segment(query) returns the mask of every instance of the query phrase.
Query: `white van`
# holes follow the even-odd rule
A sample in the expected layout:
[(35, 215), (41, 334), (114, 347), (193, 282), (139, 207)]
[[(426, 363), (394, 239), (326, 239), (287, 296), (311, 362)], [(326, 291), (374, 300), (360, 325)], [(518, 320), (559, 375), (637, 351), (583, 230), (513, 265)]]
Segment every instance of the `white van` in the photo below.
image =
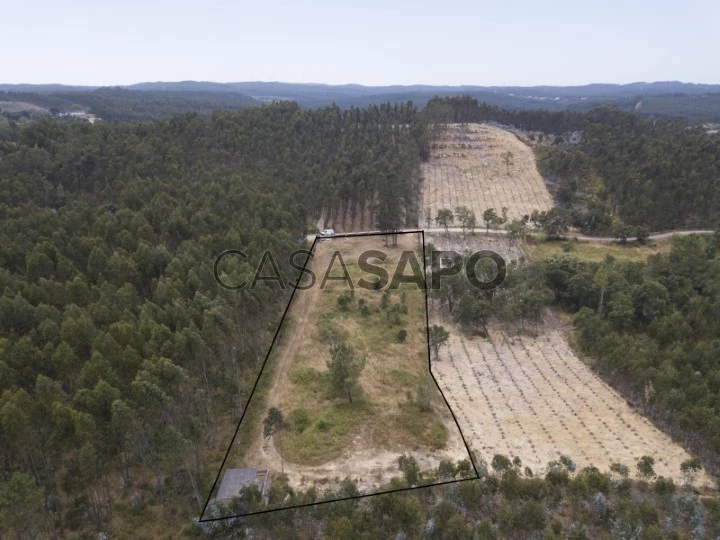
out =
[(332, 237), (336, 234), (335, 233), (333, 229), (326, 229), (322, 231), (321, 231), (319, 235), (321, 237)]

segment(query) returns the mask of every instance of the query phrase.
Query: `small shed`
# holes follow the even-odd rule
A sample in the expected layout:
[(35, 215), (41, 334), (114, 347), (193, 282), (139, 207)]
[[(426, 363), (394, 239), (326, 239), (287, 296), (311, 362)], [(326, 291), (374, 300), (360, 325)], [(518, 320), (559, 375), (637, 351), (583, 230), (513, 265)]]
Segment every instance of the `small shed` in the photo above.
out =
[(261, 494), (262, 500), (264, 504), (268, 504), (269, 494), (269, 486), (270, 482), (268, 470), (248, 468), (233, 468), (227, 470), (219, 487), (217, 499), (226, 501), (240, 496), (243, 488), (254, 484), (258, 489)]

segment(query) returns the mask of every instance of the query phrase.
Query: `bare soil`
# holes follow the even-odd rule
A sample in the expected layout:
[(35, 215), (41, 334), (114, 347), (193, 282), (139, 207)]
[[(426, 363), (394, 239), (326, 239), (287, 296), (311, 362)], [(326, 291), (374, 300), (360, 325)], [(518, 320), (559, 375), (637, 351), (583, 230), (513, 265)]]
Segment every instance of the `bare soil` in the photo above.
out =
[[(624, 463), (634, 474), (637, 460), (645, 454), (655, 458), (655, 473), (683, 483), (679, 465), (691, 457), (681, 446), (630, 407), (622, 396), (597, 377), (578, 357), (568, 344), (562, 330), (551, 325), (544, 325), (536, 337), (510, 335), (498, 326), (491, 326), (489, 338), (468, 337), (454, 327), (448, 346), (441, 350), (440, 359), (433, 363), (432, 369), (459, 422), (468, 443), (487, 464), (496, 453), (518, 458), (536, 473), (544, 471), (549, 461), (556, 460), (562, 455), (568, 455), (580, 468), (591, 465), (607, 471), (612, 463)], [(713, 485), (710, 477), (703, 474), (696, 479), (695, 485)]]
[(525, 254), (519, 240), (512, 242), (507, 236), (493, 235), (494, 234), (486, 235), (484, 231), (476, 231), (473, 233), (468, 232), (463, 237), (462, 233), (452, 232), (448, 234), (442, 233), (425, 233), (426, 244), (431, 244), (437, 250), (443, 250), (454, 251), (461, 254), (470, 253), (474, 253), (483, 250), (490, 250), (494, 251), (503, 257), (506, 262), (523, 259)]

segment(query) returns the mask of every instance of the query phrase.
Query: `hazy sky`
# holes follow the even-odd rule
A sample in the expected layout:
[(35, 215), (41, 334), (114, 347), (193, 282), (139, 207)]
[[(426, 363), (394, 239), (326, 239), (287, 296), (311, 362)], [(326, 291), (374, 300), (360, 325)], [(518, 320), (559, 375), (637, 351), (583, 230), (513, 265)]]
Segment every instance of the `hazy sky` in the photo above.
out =
[(509, 1), (455, 0), (430, 2), (401, 0), (340, 2), (327, 0), (245, 1), (125, 0), (121, 2), (36, 0), (8, 1), (2, 6), (3, 26), (0, 36), (0, 83), (128, 84), (143, 81), (211, 80), (220, 82), (261, 80), (379, 85), (395, 84), (558, 85), (665, 80), (720, 84), (720, 0), (635, 0)]

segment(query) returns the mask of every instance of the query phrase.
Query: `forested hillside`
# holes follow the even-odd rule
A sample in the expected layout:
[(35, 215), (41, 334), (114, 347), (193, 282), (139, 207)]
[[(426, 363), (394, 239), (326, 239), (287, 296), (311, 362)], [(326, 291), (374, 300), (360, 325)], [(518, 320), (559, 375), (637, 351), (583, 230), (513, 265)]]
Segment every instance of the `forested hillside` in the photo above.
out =
[(676, 435), (689, 448), (704, 455), (708, 469), (716, 475), (720, 467), (720, 370), (717, 363), (720, 358), (720, 259), (717, 254), (717, 240), (711, 237), (692, 236), (675, 238), (670, 253), (651, 256), (647, 264), (618, 261), (609, 258), (601, 263), (590, 263), (570, 256), (551, 258), (545, 266), (548, 285), (555, 291), (558, 303), (576, 314), (580, 345), (592, 357), (600, 360), (615, 384), (622, 388), (647, 413)]
[(528, 131), (537, 131), (549, 134), (560, 134), (581, 129), (583, 125), (583, 113), (576, 112), (547, 110), (549, 109), (521, 110), (509, 109), (478, 102), (478, 100), (467, 96), (438, 98), (430, 100), (423, 112), (430, 123), (444, 123), (493, 122), (514, 127)]
[[(613, 109), (600, 108), (587, 113), (584, 118), (582, 136), (578, 144), (569, 144), (564, 139), (552, 146), (539, 148), (539, 166), (544, 175), (555, 184), (560, 203), (570, 207), (586, 198), (589, 193), (605, 206), (608, 213), (616, 215), (619, 221), (627, 225), (643, 226), (655, 230), (690, 228), (715, 228), (720, 216), (720, 137), (699, 127), (691, 127), (681, 121), (659, 120), (648, 120)], [(602, 183), (599, 191), (593, 184), (598, 180)]]
[(598, 106), (611, 106), (642, 116), (683, 118), (692, 122), (720, 122), (718, 108), (720, 85), (687, 84), (675, 81), (623, 84), (592, 84), (581, 86), (480, 86), (418, 85), (366, 86), (358, 84), (341, 85), (255, 81), (251, 82), (167, 81), (105, 87), (50, 84), (0, 84), (0, 102), (4, 93), (12, 101), (19, 100), (62, 109), (79, 105), (92, 106), (92, 113), (119, 119), (123, 116), (147, 120), (186, 112), (209, 113), (212, 107), (232, 110), (255, 103), (267, 103), (279, 100), (295, 101), (302, 107), (324, 107), (334, 103), (343, 108), (412, 102), (422, 107), (437, 97), (453, 99), (466, 96), (495, 107), (516, 110), (586, 111)]
[[(389, 230), (417, 223), (418, 166), (433, 140), (427, 122), (491, 121), (556, 135), (583, 128), (579, 143), (563, 134), (548, 147), (542, 171), (566, 191), (561, 204), (573, 207), (577, 193), (591, 194), (609, 217), (614, 207), (623, 221), (655, 228), (712, 224), (717, 219), (719, 139), (681, 123), (645, 121), (617, 111), (599, 110), (590, 114), (506, 111), (462, 99), (436, 99), (422, 115), (410, 104), (342, 110), (335, 106), (305, 111), (292, 102), (213, 114), (211, 118), (189, 115), (141, 124), (65, 122), (48, 119), (9, 128), (0, 148), (0, 536), (92, 536), (102, 530), (118, 537), (201, 534), (192, 521), (199, 513), (290, 291), (267, 281), (241, 291), (222, 290), (213, 277), (214, 258), (225, 249), (242, 249), (249, 257), (221, 268), (231, 281), (250, 281), (265, 249), (270, 250), (286, 283), (297, 276), (286, 256), (305, 245), (305, 235), (321, 215), (349, 215), (371, 206), (376, 227)], [(564, 257), (526, 270), (536, 281), (512, 278), (493, 309), (507, 319), (515, 298), (533, 297), (521, 307), (537, 318), (548, 301), (577, 313), (580, 345), (609, 368), (607, 374), (655, 418), (701, 454), (707, 467), (715, 472), (720, 448), (717, 363), (718, 269), (715, 240), (679, 240), (669, 255), (660, 255), (645, 265), (608, 260), (600, 265)], [(500, 456), (482, 481), (285, 513), (276, 519), (257, 518), (246, 523), (260, 537), (373, 538), (386, 533), (432, 538), (559, 536), (697, 534), (718, 534), (720, 505), (658, 478), (641, 462), (638, 483), (624, 479), (629, 471), (618, 466), (611, 475), (591, 468), (571, 478), (572, 461), (554, 462), (542, 478)], [(404, 461), (404, 475), (390, 487), (404, 487), (435, 479), (463, 478), (467, 464), (446, 464), (423, 479), (416, 465)], [(292, 493), (279, 478), (271, 496), (301, 503), (314, 501), (312, 492)], [(230, 531), (217, 524), (205, 531), (223, 538)], [(356, 495), (350, 482), (339, 495)], [(483, 304), (479, 319), (486, 320), (490, 309)], [(601, 183), (597, 191), (588, 190), (587, 181)], [(478, 313), (465, 313), (477, 324)], [(235, 523), (233, 534), (246, 534)]]
[(402, 106), (343, 111), (335, 107), (302, 112), (295, 104), (280, 104), (234, 112), (218, 112), (208, 121), (193, 115), (140, 125), (40, 121), (13, 132), (11, 139), (0, 143), (0, 475), (0, 535), (68, 534), (72, 531), (132, 531), (133, 516), (142, 515), (152, 537), (166, 529), (173, 515), (182, 517), (182, 526), (198, 514), (216, 470), (207, 464), (224, 451), (290, 290), (265, 281), (237, 292), (221, 289), (213, 279), (213, 260), (224, 249), (243, 249), (249, 258), (223, 269), (231, 278), (250, 281), (264, 250), (270, 250), (286, 282), (295, 277), (287, 255), (303, 246), (308, 223), (324, 209), (364, 203), (380, 194), (387, 204), (377, 212), (394, 224), (412, 209), (423, 128), (414, 122), (414, 108)]
[(528, 323), (542, 323), (544, 307), (553, 305), (573, 315), (577, 333), (577, 344), (588, 357), (588, 361), (620, 390), (629, 400), (690, 450), (702, 456), (706, 469), (716, 476), (720, 470), (720, 324), (720, 273), (719, 238), (708, 235), (674, 236), (669, 252), (652, 255), (643, 263), (609, 256), (600, 261), (590, 261), (574, 254), (572, 248), (566, 253), (523, 265), (511, 264), (504, 287), (491, 298), (472, 290), (462, 279), (447, 280), (433, 295), (446, 301), (454, 318), (466, 328), (486, 332), (489, 320), (499, 320), (522, 332)]
[(614, 108), (600, 107), (585, 113), (542, 110), (509, 110), (491, 106), (468, 97), (434, 98), (422, 113), (431, 122), (494, 122), (524, 130), (553, 136), (543, 138), (543, 144), (537, 147), (538, 167), (553, 189), (557, 203), (571, 211), (567, 221), (589, 233), (609, 233), (620, 225), (638, 226), (655, 230), (690, 228), (715, 228), (720, 216), (720, 136), (679, 120), (649, 120)]
[[(237, 110), (250, 106), (256, 106), (261, 103), (246, 95), (235, 92), (216, 92), (180, 91), (166, 92), (159, 90), (142, 92), (110, 87), (84, 91), (60, 90), (51, 94), (24, 92), (8, 92), (0, 91), (0, 101), (28, 103), (44, 109), (43, 113), (47, 115), (59, 112), (64, 113), (81, 110), (87, 111), (98, 116), (105, 121), (125, 121), (132, 122), (156, 120), (193, 112), (208, 119), (215, 110)], [(10, 119), (19, 119), (21, 115), (0, 111)]]

